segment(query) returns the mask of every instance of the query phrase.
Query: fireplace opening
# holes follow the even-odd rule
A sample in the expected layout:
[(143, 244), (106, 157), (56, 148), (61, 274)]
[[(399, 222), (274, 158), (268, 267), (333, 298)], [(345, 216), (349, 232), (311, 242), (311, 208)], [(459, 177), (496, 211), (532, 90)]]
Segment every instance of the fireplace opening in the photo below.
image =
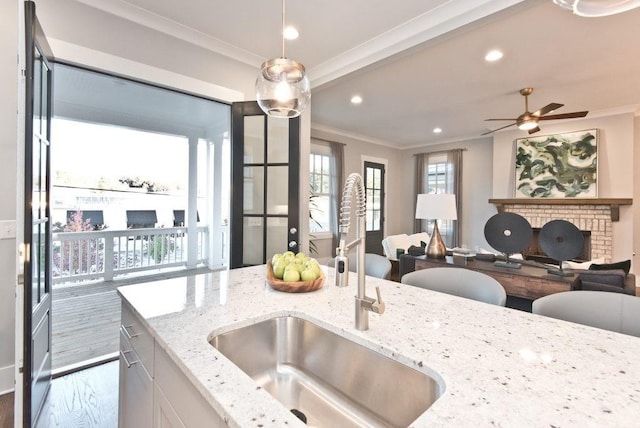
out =
[[(523, 252), (524, 259), (532, 260), (544, 263), (550, 263), (557, 264), (557, 261), (547, 256), (540, 246), (538, 237), (541, 228), (533, 228), (533, 237), (528, 247)], [(582, 253), (571, 261), (583, 262), (591, 260), (591, 231), (580, 231), (584, 239)]]

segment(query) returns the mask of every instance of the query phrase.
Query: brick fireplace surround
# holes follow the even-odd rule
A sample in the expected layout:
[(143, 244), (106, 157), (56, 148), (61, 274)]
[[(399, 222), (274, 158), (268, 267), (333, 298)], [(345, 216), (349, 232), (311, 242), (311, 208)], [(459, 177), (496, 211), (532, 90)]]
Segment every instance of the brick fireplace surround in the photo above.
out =
[(604, 199), (572, 200), (566, 203), (562, 200), (545, 201), (540, 199), (534, 200), (512, 199), (490, 199), (489, 202), (495, 204), (500, 212), (512, 212), (520, 215), (527, 219), (533, 228), (540, 228), (549, 221), (559, 219), (569, 221), (582, 231), (591, 231), (591, 259), (604, 258), (605, 262), (611, 262), (612, 250), (612, 221), (619, 220), (619, 205), (631, 205), (631, 199)]

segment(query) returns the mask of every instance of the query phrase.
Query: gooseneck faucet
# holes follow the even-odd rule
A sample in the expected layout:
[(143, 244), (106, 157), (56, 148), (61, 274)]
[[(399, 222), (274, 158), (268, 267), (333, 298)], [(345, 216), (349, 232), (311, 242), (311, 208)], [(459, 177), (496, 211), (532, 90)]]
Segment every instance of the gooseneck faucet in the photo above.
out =
[[(376, 286), (377, 300), (366, 296), (365, 277), (365, 224), (366, 204), (365, 191), (362, 177), (356, 173), (351, 173), (347, 179), (343, 191), (340, 213), (339, 231), (340, 235), (339, 246), (336, 250), (335, 268), (336, 272), (336, 287), (348, 287), (349, 268), (348, 251), (355, 246), (357, 247), (357, 262), (356, 266), (357, 278), (357, 294), (355, 298), (355, 327), (359, 330), (368, 330), (368, 312), (371, 311), (380, 314), (385, 312), (385, 305), (381, 297), (380, 289)], [(347, 244), (346, 239), (350, 226), (351, 208), (354, 197), (356, 204), (356, 239)]]

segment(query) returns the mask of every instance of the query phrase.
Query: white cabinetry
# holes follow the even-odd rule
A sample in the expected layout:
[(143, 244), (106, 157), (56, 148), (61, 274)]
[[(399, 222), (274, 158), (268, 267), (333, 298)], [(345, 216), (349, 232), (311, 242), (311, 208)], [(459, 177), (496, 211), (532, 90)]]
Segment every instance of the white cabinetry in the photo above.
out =
[[(135, 333), (131, 324), (124, 320), (133, 316), (128, 308), (122, 305), (122, 324), (120, 330), (119, 391), (119, 428), (129, 428), (150, 427), (153, 419), (153, 382), (150, 367), (145, 365), (139, 355), (140, 349), (139, 342), (145, 338)], [(146, 341), (153, 340), (148, 335)]]
[(122, 311), (120, 362), (119, 428), (137, 427), (175, 428), (192, 427), (224, 427), (222, 419), (160, 346), (153, 339), (149, 332), (129, 306), (123, 302)]

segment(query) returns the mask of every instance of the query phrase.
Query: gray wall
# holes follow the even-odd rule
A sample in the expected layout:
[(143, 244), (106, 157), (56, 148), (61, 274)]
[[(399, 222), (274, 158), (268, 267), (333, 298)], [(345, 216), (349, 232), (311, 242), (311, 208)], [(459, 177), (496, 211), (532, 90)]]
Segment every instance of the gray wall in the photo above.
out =
[[(634, 113), (626, 113), (607, 116), (588, 117), (584, 119), (565, 121), (545, 125), (538, 134), (542, 135), (598, 128), (598, 198), (632, 198), (640, 185), (637, 180), (633, 179), (638, 163), (634, 162), (634, 136), (638, 128), (634, 129)], [(527, 135), (523, 131), (499, 132), (494, 139), (493, 168), (494, 172), (493, 189), (493, 198), (511, 198), (514, 194), (515, 157), (514, 152), (514, 140)], [(638, 204), (620, 207), (620, 221), (612, 223), (612, 260), (617, 261), (632, 258), (634, 233), (634, 212)]]
[(413, 229), (415, 200), (415, 154), (422, 153), (456, 149), (460, 148), (464, 149), (462, 163), (462, 192), (461, 197), (462, 203), (461, 218), (460, 243), (472, 248), (478, 246), (489, 249), (484, 236), (484, 225), (489, 218), (498, 211), (488, 201), (492, 196), (493, 171), (492, 167), (493, 151), (492, 137), (487, 137), (459, 142), (427, 146), (406, 150), (402, 154), (402, 181), (406, 190), (401, 193), (403, 197), (398, 206), (411, 208), (404, 210), (403, 221), (403, 229), (400, 233), (411, 233)]
[[(0, 171), (0, 220), (16, 220), (16, 179), (17, 175), (16, 164), (17, 115), (18, 95), (17, 37), (18, 31), (18, 1), (0, 1), (0, 92), (2, 96), (0, 100)], [(15, 347), (14, 322), (16, 263), (16, 239), (0, 240), (0, 393), (13, 389)]]
[[(325, 130), (311, 128), (311, 137), (338, 142), (345, 144), (345, 151), (344, 155), (345, 161), (344, 169), (346, 178), (349, 174), (355, 172), (363, 174), (363, 160), (376, 160), (385, 161), (387, 165), (385, 177), (386, 181), (386, 212), (385, 235), (401, 233), (405, 232), (401, 210), (394, 209), (402, 202), (403, 187), (406, 187), (401, 178), (401, 151), (392, 147), (376, 144)], [(334, 256), (335, 249), (331, 248), (331, 239), (315, 240), (318, 250), (317, 257)], [(352, 226), (349, 235), (349, 239), (355, 238), (355, 226)]]

